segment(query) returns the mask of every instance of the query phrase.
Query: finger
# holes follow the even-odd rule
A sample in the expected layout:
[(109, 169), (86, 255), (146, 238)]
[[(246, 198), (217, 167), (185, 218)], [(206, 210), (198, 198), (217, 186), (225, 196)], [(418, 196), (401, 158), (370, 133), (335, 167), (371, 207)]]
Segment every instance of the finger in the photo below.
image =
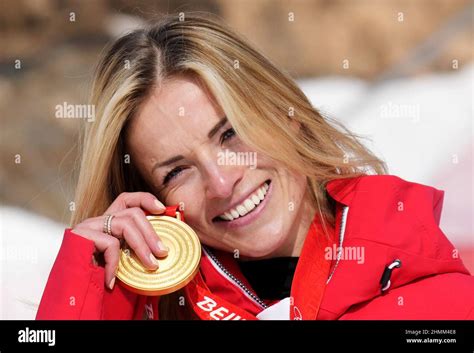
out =
[(76, 228), (72, 230), (72, 232), (82, 236), (94, 242), (96, 249), (100, 252), (104, 254), (105, 266), (105, 285), (112, 290), (115, 282), (115, 277), (118, 266), (120, 253), (120, 243), (118, 239), (114, 237), (92, 229), (86, 228)]
[(118, 239), (114, 237), (106, 235), (109, 242), (109, 246), (105, 249), (104, 253), (105, 267), (105, 272), (106, 282), (110, 289), (113, 289), (118, 268), (119, 261), (120, 255), (120, 243)]
[(135, 225), (145, 240), (146, 243), (151, 250), (156, 256), (161, 257), (167, 256), (168, 252), (167, 248), (159, 237), (151, 224), (147, 219), (145, 214), (143, 210), (137, 207), (129, 208), (125, 210), (120, 211), (115, 214), (116, 217), (128, 217)]
[(166, 208), (153, 194), (145, 192), (134, 192), (130, 193), (123, 193), (119, 195), (109, 207), (104, 214), (112, 214), (124, 209), (129, 208), (135, 207), (139, 207), (153, 214), (160, 214), (164, 212)]
[(103, 215), (98, 217), (89, 218), (85, 220), (76, 226), (77, 227), (91, 229), (102, 233), (103, 235), (105, 216)]
[[(124, 239), (122, 228), (115, 225), (117, 218), (127, 218), (136, 225), (141, 235), (145, 240), (146, 243), (154, 255), (158, 257), (162, 257), (167, 256), (168, 250), (160, 238), (156, 233), (152, 225), (147, 219), (143, 210), (137, 207), (132, 208), (128, 208), (115, 213), (111, 221), (111, 227), (112, 235), (119, 239)], [(103, 232), (103, 229), (105, 217), (101, 216), (87, 219), (78, 226), (92, 229), (99, 232)]]
[(144, 238), (133, 221), (128, 217), (117, 216), (113, 218), (112, 227), (112, 232), (115, 237), (123, 238), (127, 243), (129, 247), (133, 250), (143, 265), (150, 270), (154, 270), (158, 268), (158, 262), (156, 258), (152, 253), (151, 249), (147, 244)]

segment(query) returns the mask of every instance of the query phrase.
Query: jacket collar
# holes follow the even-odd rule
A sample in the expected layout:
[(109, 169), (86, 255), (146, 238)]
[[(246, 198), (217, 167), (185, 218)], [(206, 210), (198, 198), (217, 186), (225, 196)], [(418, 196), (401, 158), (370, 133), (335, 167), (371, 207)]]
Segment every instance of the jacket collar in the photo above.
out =
[(355, 196), (357, 188), (362, 176), (357, 177), (345, 178), (338, 179), (334, 179), (330, 181), (326, 184), (326, 190), (329, 195), (335, 200), (340, 203), (346, 206), (350, 206)]

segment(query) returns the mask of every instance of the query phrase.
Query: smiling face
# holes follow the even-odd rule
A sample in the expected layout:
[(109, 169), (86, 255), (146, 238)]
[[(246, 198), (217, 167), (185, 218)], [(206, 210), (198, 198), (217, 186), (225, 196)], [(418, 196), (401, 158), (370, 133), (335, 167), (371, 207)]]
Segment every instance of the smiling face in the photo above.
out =
[(240, 256), (255, 258), (298, 255), (314, 213), (309, 205), (306, 189), (306, 176), (291, 173), (287, 168), (264, 154), (252, 150), (238, 138), (222, 111), (204, 86), (192, 78), (178, 76), (164, 82), (160, 87), (155, 89), (143, 104), (128, 128), (126, 141), (132, 156), (132, 161), (160, 201), (168, 205), (183, 204), (186, 221), (197, 233), (202, 243), (231, 253), (238, 250)]

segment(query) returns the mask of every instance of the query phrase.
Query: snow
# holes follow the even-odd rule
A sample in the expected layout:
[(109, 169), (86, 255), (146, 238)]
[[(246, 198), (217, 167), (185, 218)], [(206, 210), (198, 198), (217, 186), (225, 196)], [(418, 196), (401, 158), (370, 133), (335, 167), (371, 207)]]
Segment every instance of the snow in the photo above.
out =
[(51, 268), (59, 249), (65, 227), (66, 226), (18, 208), (0, 206), (0, 232), (1, 236), (0, 259), (0, 281), (1, 285), (0, 296), (0, 319), (34, 319), (39, 302)]

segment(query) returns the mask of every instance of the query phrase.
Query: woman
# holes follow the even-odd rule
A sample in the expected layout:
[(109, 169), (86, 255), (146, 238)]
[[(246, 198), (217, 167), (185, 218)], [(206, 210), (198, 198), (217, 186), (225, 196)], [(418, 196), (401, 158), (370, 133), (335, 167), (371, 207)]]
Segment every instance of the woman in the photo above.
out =
[[(37, 315), (37, 319), (192, 319), (464, 319), (472, 316), (474, 282), (453, 247), (438, 227), (443, 195), (441, 191), (386, 175), (384, 163), (367, 150), (351, 133), (320, 115), (289, 76), (281, 72), (267, 59), (219, 22), (203, 15), (187, 15), (183, 18), (167, 16), (152, 26), (135, 31), (117, 40), (108, 50), (99, 64), (94, 81), (92, 101), (96, 109), (96, 121), (87, 125), (76, 198), (76, 210), (49, 278)], [(162, 297), (147, 297), (134, 294), (115, 281), (121, 239), (125, 240), (148, 269), (157, 269), (157, 258), (166, 256), (167, 250), (145, 217), (145, 213), (164, 214), (165, 206), (179, 205), (203, 245), (200, 273), (201, 283)], [(110, 221), (110, 228), (104, 233), (104, 221)]]

